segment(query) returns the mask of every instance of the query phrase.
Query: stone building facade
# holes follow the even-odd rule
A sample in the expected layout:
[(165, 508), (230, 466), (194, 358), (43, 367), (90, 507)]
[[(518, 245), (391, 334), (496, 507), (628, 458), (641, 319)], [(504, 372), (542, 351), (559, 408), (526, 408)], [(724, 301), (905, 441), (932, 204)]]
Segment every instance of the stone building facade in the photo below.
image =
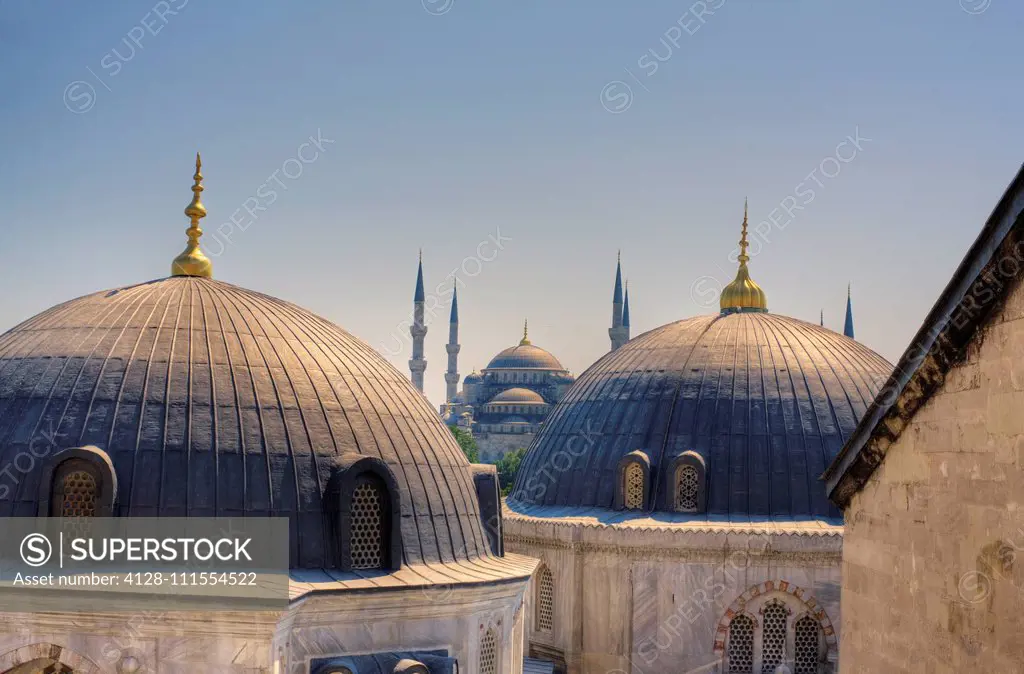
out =
[(1011, 185), (853, 437), (826, 475), (832, 499), (846, 510), (846, 530), (843, 551), (843, 624), (841, 673), (923, 672), (1024, 672), (1024, 392), (1024, 170)]

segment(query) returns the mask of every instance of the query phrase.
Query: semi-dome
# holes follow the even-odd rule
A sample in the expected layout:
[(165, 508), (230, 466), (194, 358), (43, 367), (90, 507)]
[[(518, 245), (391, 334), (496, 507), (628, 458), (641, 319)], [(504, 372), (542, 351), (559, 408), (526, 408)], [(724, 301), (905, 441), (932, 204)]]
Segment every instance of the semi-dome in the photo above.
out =
[[(707, 466), (707, 517), (839, 518), (839, 512), (829, 504), (819, 477), (842, 447), (893, 368), (890, 364), (862, 344), (825, 328), (791, 318), (760, 312), (739, 312), (685, 319), (643, 334), (598, 361), (583, 374), (549, 416), (524, 461), (510, 500), (537, 505), (615, 507), (619, 463), (637, 451), (649, 459), (652, 490), (661, 489), (657, 471), (685, 452), (692, 452)], [(655, 493), (649, 503), (659, 502)]]
[(518, 388), (511, 388), (501, 392), (488, 402), (492, 403), (540, 404), (547, 404), (542, 396), (534, 391), (528, 389)]
[[(301, 566), (324, 566), (323, 497), (338, 457), (355, 454), (381, 459), (394, 475), (400, 496), (402, 545), (407, 563), (484, 555), (487, 549), (469, 464), (450, 432), (411, 384), (371, 347), (326, 320), (285, 301), (208, 278), (180, 276), (88, 295), (49, 309), (0, 336), (0, 461), (9, 464), (39, 436), (52, 437), (57, 449), (95, 445), (112, 460), (118, 485), (114, 516), (279, 516), (292, 518), (292, 558)], [(34, 516), (42, 462), (36, 462), (33, 473), (0, 504), (0, 516)]]

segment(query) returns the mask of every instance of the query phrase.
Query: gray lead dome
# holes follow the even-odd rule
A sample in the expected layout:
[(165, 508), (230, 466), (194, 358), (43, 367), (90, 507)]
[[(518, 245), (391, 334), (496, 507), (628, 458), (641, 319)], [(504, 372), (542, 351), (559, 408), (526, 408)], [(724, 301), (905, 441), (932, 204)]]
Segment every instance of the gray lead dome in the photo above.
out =
[(777, 518), (781, 519), (840, 518), (839, 511), (829, 503), (819, 477), (840, 450), (892, 370), (892, 365), (860, 343), (824, 328), (791, 318), (764, 313), (737, 313), (693, 318), (666, 325), (642, 335), (603, 357), (586, 371), (553, 410), (522, 464), (509, 504), (513, 510), (520, 504), (614, 508), (619, 463), (637, 449), (649, 457), (653, 491), (662, 487), (659, 470), (684, 451), (699, 453), (707, 467), (706, 519)]
[[(448, 561), (490, 555), (469, 464), (452, 436), (419, 392), (372, 348), (331, 323), (290, 303), (207, 278), (175, 277), (93, 294), (53, 307), (0, 336), (0, 464), (22, 466), (30, 449), (37, 455), (93, 444), (110, 456), (117, 477), (116, 516), (282, 516), (290, 518), (292, 567), (330, 567), (323, 498), (337, 456), (357, 454), (382, 460), (394, 476), (400, 496), (400, 528), (404, 563)], [(44, 457), (6, 489), (0, 505), (1, 516), (36, 516)]]

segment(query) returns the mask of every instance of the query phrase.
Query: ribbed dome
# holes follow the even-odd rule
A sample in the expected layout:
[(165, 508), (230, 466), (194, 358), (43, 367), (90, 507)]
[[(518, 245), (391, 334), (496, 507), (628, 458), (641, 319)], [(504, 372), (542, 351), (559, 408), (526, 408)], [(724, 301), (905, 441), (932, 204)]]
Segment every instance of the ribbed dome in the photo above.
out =
[(565, 369), (559, 361), (550, 353), (543, 349), (531, 344), (521, 344), (505, 349), (495, 356), (487, 366), (487, 370), (500, 369), (533, 369), (556, 370), (560, 371)]
[(534, 391), (523, 388), (510, 388), (500, 393), (490, 400), (489, 403), (507, 403), (530, 404), (546, 404), (542, 396)]
[[(326, 567), (322, 496), (335, 456), (351, 452), (383, 459), (397, 480), (401, 503), (401, 526), (405, 563), (432, 562), (489, 555), (470, 469), (454, 438), (425, 400), (398, 371), (367, 345), (331, 323), (289, 303), (207, 278), (175, 277), (94, 294), (53, 307), (0, 336), (0, 462), (8, 466), (36, 440), (55, 431), (57, 449), (94, 444), (110, 455), (118, 478), (117, 516), (286, 516), (292, 519), (291, 559), (294, 567)], [(40, 461), (0, 505), (0, 516), (35, 516), (39, 475), (45, 462)]]
[(637, 337), (589, 367), (553, 410), (524, 460), (509, 505), (515, 511), (517, 501), (531, 504), (614, 507), (617, 464), (630, 452), (640, 449), (650, 457), (654, 485), (658, 485), (658, 466), (685, 451), (698, 452), (706, 462), (708, 478), (707, 517), (776, 517), (781, 518), (840, 517), (840, 513), (828, 501), (819, 476), (841, 449), (893, 367), (865, 346), (830, 330), (795, 319), (757, 312), (698, 317), (670, 324)]

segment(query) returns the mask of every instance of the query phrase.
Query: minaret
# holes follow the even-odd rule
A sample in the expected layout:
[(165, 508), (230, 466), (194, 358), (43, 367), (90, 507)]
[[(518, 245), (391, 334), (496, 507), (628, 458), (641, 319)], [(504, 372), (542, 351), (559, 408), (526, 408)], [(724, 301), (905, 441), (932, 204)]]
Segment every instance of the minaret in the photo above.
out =
[(628, 283), (628, 278), (625, 283), (625, 290), (622, 317), (622, 325), (625, 335), (625, 339), (627, 342), (630, 338), (630, 327), (629, 306)]
[(852, 308), (851, 289), (850, 285), (848, 285), (848, 295), (844, 330), (843, 334), (847, 337), (853, 339), (855, 338)]
[(460, 346), (458, 342), (458, 325), (457, 280), (453, 284), (453, 294), (451, 306), (449, 328), (449, 341), (446, 347), (448, 358), (448, 366), (445, 374), (446, 388), (446, 403), (451, 403), (456, 398), (459, 376), (457, 363)]
[(427, 363), (424, 357), (424, 338), (427, 332), (427, 328), (424, 323), (425, 299), (422, 264), (422, 249), (419, 259), (416, 287), (414, 297), (414, 321), (410, 328), (410, 333), (413, 339), (412, 357), (409, 362), (412, 384), (422, 393), (424, 385), (424, 373)]
[(613, 307), (612, 324), (608, 332), (611, 343), (611, 350), (614, 351), (623, 345), (628, 339), (628, 330), (623, 327), (623, 310), (624, 306), (622, 281), (621, 272), (621, 251), (618, 256), (613, 296)]

